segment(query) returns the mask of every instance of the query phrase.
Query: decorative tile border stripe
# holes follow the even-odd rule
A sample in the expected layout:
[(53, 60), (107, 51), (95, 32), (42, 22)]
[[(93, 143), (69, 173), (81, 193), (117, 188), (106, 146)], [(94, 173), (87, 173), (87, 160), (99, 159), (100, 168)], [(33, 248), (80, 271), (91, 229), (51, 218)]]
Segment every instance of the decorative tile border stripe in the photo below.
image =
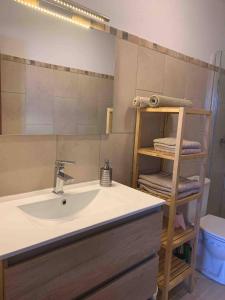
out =
[[(137, 45), (162, 53), (185, 62), (193, 64), (216, 72), (220, 71), (225, 72), (225, 69), (221, 69), (221, 68), (217, 66), (203, 61), (169, 49), (147, 40), (129, 33), (104, 24), (100, 24), (95, 21), (91, 21), (91, 28), (97, 30), (105, 32), (115, 36), (120, 39), (126, 40)], [(4, 60), (12, 61), (22, 63), (29, 65), (33, 65), (52, 69), (57, 70), (64, 71), (96, 77), (113, 80), (114, 76), (110, 75), (93, 72), (79, 69), (62, 66), (40, 62), (39, 61), (29, 60), (13, 56), (2, 54), (0, 54), (1, 58)]]
[(89, 76), (101, 78), (106, 79), (114, 80), (114, 76), (110, 75), (93, 72), (79, 69), (73, 68), (57, 65), (46, 63), (41, 62), (33, 60), (30, 60), (22, 58), (4, 54), (0, 54), (1, 61), (2, 60), (20, 63), (28, 65), (32, 65), (34, 66), (46, 68), (60, 71), (64, 71), (73, 73), (86, 75)]
[(117, 37), (118, 38), (123, 39), (142, 47), (148, 48), (167, 55), (180, 60), (208, 69), (214, 71), (219, 72), (220, 68), (212, 64), (210, 64), (201, 60), (191, 57), (167, 48), (151, 42), (147, 40), (129, 33), (124, 31), (122, 31), (113, 27), (106, 25), (100, 27), (95, 25), (96, 21), (92, 23), (92, 28), (95, 29), (104, 31), (109, 33)]

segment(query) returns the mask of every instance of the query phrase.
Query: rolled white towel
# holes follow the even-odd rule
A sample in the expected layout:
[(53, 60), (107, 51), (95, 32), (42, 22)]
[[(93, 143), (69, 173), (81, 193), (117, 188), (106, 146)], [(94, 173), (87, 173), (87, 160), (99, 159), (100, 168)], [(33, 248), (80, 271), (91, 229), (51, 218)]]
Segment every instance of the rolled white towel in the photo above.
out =
[(149, 97), (136, 96), (133, 101), (133, 106), (142, 108), (147, 107), (153, 107), (151, 108), (160, 107), (179, 107), (192, 106), (192, 101), (190, 100), (177, 98), (159, 95), (151, 95), (153, 96)]
[(138, 96), (134, 98), (133, 102), (133, 106), (142, 108), (147, 107), (151, 106), (150, 105), (150, 98), (148, 97), (144, 97)]
[(153, 107), (183, 107), (192, 106), (192, 101), (190, 100), (178, 98), (165, 96), (161, 95), (152, 95), (150, 98), (150, 106)]

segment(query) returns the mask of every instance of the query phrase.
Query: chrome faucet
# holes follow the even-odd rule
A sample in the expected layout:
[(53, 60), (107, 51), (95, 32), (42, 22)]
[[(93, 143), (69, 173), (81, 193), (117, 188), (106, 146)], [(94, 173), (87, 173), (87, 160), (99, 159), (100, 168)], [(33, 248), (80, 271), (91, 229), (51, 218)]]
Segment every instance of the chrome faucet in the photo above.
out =
[(55, 165), (54, 187), (53, 192), (57, 194), (64, 194), (63, 187), (65, 184), (69, 184), (74, 182), (74, 178), (66, 174), (65, 173), (65, 164), (75, 164), (75, 162), (74, 161), (56, 160)]

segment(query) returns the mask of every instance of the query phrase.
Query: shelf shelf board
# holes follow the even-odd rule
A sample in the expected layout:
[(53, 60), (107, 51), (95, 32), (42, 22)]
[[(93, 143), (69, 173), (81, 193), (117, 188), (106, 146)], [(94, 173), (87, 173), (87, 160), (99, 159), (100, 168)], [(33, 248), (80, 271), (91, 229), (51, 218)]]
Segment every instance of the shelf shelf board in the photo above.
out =
[[(191, 266), (186, 263), (182, 260), (174, 256), (173, 256), (172, 260), (172, 264), (171, 268), (169, 285), (168, 286), (169, 290), (170, 290), (186, 279), (186, 278), (192, 274), (192, 270)], [(160, 262), (159, 266), (158, 283), (159, 288), (162, 289), (164, 288), (164, 269), (165, 263), (164, 259), (161, 259)]]
[[(176, 154), (163, 151), (155, 150), (154, 147), (146, 147), (142, 148), (139, 148), (138, 150), (138, 154), (143, 155), (160, 158), (163, 159), (172, 160), (172, 162), (175, 158), (175, 155)], [(207, 153), (205, 152), (200, 152), (198, 153), (185, 155), (181, 155), (180, 158), (183, 160), (187, 160), (201, 158), (207, 157)]]
[(139, 148), (138, 150), (138, 154), (150, 156), (155, 157), (161, 158), (169, 160), (172, 160), (173, 161), (175, 156), (174, 154), (166, 152), (156, 150), (152, 147), (146, 147), (144, 148)]
[(166, 201), (166, 205), (168, 205), (169, 206), (174, 204), (175, 201), (175, 204), (177, 206), (183, 205), (189, 202), (200, 199), (201, 195), (200, 193), (193, 194), (184, 198), (180, 199), (174, 201), (171, 197), (170, 197), (158, 192), (153, 192), (151, 193), (142, 189), (138, 189), (138, 190), (150, 195), (161, 198), (162, 199)]
[[(178, 114), (180, 111), (181, 107), (161, 107), (153, 108), (147, 107), (149, 108), (144, 108), (140, 109), (141, 112), (158, 113), (174, 113)], [(211, 114), (211, 112), (203, 109), (192, 108), (186, 107), (185, 110), (186, 114), (197, 115), (201, 115), (210, 116)]]
[[(173, 239), (172, 248), (174, 249), (191, 240), (195, 237), (195, 232), (193, 227), (190, 227), (185, 230), (181, 229), (177, 229), (175, 230)], [(161, 246), (164, 248), (168, 247), (167, 246), (167, 231), (168, 230), (164, 229), (161, 236)]]

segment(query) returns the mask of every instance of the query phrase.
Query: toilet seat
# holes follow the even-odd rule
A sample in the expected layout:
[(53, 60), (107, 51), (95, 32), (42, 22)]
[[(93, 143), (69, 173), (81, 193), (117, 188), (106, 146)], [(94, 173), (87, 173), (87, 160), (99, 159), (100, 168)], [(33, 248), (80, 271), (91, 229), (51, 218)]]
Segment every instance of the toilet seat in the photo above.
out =
[(201, 230), (211, 236), (215, 239), (225, 243), (225, 219), (211, 215), (209, 214), (202, 218), (201, 217), (200, 226)]

